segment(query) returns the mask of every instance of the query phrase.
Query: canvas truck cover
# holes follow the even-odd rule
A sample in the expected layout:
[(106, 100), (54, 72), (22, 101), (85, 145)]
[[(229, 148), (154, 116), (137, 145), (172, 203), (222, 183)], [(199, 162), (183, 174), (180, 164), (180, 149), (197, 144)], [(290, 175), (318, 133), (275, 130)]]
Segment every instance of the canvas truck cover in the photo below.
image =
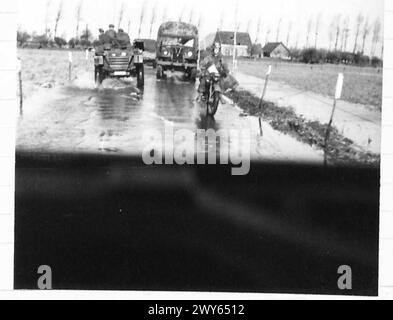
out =
[(182, 22), (166, 22), (161, 25), (158, 32), (158, 37), (168, 36), (169, 37), (192, 37), (197, 38), (198, 36), (198, 31), (197, 27), (191, 24), (186, 23)]

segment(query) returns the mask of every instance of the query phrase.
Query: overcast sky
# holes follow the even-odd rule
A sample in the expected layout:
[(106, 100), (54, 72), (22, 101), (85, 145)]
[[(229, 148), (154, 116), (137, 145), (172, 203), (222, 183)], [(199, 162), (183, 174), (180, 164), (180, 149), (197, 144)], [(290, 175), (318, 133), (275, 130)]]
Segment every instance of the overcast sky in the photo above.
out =
[[(383, 0), (218, 0), (93, 0), (83, 0), (82, 19), (83, 28), (88, 24), (96, 36), (98, 27), (106, 28), (109, 23), (113, 23), (117, 26), (119, 18), (119, 10), (123, 2), (126, 10), (122, 26), (127, 32), (128, 26), (128, 21), (131, 20), (131, 37), (137, 37), (141, 10), (144, 4), (147, 6), (145, 21), (142, 28), (142, 37), (149, 37), (152, 8), (157, 6), (157, 20), (154, 25), (152, 38), (156, 38), (157, 29), (162, 21), (166, 10), (166, 20), (177, 20), (183, 11), (183, 20), (188, 22), (193, 10), (192, 21), (196, 24), (202, 17), (200, 32), (202, 37), (216, 30), (220, 25), (223, 16), (223, 30), (233, 30), (235, 23), (235, 11), (237, 14), (240, 25), (240, 31), (249, 31), (253, 41), (258, 38), (260, 42), (264, 43), (267, 37), (269, 41), (275, 41), (277, 37), (277, 29), (281, 18), (279, 41), (286, 43), (288, 33), (290, 29), (289, 47), (295, 46), (296, 42), (300, 48), (306, 44), (307, 27), (309, 19), (313, 17), (313, 24), (309, 42), (315, 44), (315, 23), (317, 16), (321, 14), (321, 21), (319, 31), (318, 46), (328, 48), (330, 43), (329, 36), (329, 28), (333, 20), (340, 14), (342, 23), (347, 16), (349, 20), (349, 35), (347, 49), (353, 50), (356, 16), (360, 13), (369, 17), (372, 26), (377, 18), (383, 23)], [(48, 16), (49, 25), (53, 31), (56, 12), (61, 0), (18, 0), (18, 23), (21, 28), (30, 32), (35, 31), (42, 34), (44, 30), (48, 2), (49, 6)], [(60, 21), (58, 29), (58, 35), (68, 38), (75, 36), (75, 9), (80, 0), (63, 0), (63, 17)], [(259, 17), (261, 21), (261, 28), (258, 37), (256, 33)], [(372, 33), (372, 27), (366, 49), (370, 48)], [(378, 47), (378, 55), (381, 50), (381, 46)], [(267, 36), (268, 30), (271, 30), (268, 38)]]

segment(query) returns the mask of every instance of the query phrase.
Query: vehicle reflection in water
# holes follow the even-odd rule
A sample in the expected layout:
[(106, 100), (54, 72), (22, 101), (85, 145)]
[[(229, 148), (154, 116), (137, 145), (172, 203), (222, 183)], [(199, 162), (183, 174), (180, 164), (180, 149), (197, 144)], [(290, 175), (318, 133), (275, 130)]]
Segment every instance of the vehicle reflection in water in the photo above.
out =
[[(52, 150), (76, 152), (105, 152), (131, 154), (140, 154), (145, 145), (144, 134), (152, 130), (164, 136), (166, 130), (173, 130), (173, 135), (179, 130), (185, 129), (192, 134), (196, 133), (198, 129), (209, 130), (207, 129), (219, 130), (220, 126), (214, 119), (206, 117), (206, 108), (204, 103), (196, 103), (197, 90), (196, 83), (192, 83), (184, 79), (183, 75), (169, 73), (165, 79), (156, 81), (153, 70), (149, 68), (145, 82), (144, 90), (137, 89), (135, 81), (112, 79), (105, 80), (101, 86), (97, 87), (90, 78), (84, 79), (78, 83), (61, 89), (56, 99), (50, 100), (46, 99), (42, 108), (36, 109), (34, 113), (27, 114), (23, 120), (23, 126), (18, 132), (18, 146), (25, 149)], [(187, 143), (190, 150), (194, 147), (194, 143)], [(202, 150), (207, 149), (202, 145)]]

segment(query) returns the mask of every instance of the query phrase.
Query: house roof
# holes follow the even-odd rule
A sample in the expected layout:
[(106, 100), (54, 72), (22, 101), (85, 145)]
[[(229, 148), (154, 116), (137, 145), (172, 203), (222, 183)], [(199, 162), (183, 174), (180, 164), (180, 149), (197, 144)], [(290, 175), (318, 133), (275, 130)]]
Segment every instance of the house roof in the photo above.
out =
[(271, 53), (272, 52), (280, 45), (281, 45), (289, 52), (291, 51), (281, 42), (269, 42), (263, 47), (263, 51), (267, 53)]
[[(233, 45), (234, 41), (234, 32), (232, 31), (217, 31), (215, 40), (221, 42), (221, 44), (232, 45)], [(249, 33), (245, 32), (237, 32), (236, 35), (237, 45), (244, 45), (250, 47), (251, 47), (252, 43)]]

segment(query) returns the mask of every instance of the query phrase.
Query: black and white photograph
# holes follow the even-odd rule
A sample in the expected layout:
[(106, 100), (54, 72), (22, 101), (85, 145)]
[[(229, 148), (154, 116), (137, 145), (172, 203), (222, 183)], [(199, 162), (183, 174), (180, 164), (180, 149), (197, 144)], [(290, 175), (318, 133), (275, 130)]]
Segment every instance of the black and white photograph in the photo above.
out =
[(354, 0), (224, 0), (211, 1), (203, 0), (17, 0), (16, 74), (17, 117), (16, 133), (14, 286), (16, 290), (68, 290), (300, 294), (373, 297), (378, 295), (379, 263), (380, 179), (384, 59), (384, 1)]

